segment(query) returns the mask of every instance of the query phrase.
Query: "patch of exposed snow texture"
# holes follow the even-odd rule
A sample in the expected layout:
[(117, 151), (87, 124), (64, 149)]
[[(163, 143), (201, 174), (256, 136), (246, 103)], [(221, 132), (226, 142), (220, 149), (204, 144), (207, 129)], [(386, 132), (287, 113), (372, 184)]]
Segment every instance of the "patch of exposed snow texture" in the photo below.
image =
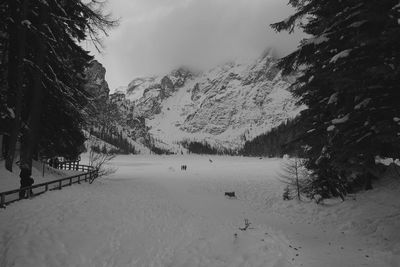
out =
[(144, 93), (147, 88), (151, 88), (151, 85), (156, 81), (156, 77), (150, 77), (148, 78), (138, 78), (129, 83), (127, 90), (126, 88), (126, 93), (127, 99), (134, 102), (143, 97)]
[(370, 133), (367, 133), (355, 141), (358, 142), (356, 143), (360, 142), (367, 137), (373, 134), (369, 132)]
[(22, 22), (21, 20), (21, 25), (26, 26), (28, 28), (30, 28), (32, 23), (28, 20), (23, 20)]
[(15, 114), (13, 109), (9, 108), (7, 108), (7, 112), (8, 111), (11, 118), (14, 119), (15, 118)]
[(352, 50), (353, 49), (349, 49), (342, 51), (331, 58), (330, 63), (335, 63), (340, 59), (348, 57), (350, 53)]
[(335, 93), (331, 95), (328, 102), (328, 106), (330, 104), (336, 104), (338, 100), (338, 93)]
[(358, 21), (353, 23), (348, 27), (351, 27), (356, 28), (361, 26), (367, 22), (367, 20), (362, 20), (364, 21)]
[(328, 39), (327, 34), (323, 34), (323, 35), (313, 38), (307, 39), (304, 44), (307, 45), (312, 45), (310, 44), (317, 45), (318, 45), (322, 43), (327, 42), (329, 41), (329, 37)]
[(114, 93), (124, 93), (127, 89), (129, 87), (125, 86), (121, 86), (117, 87), (114, 91)]
[(351, 115), (347, 114), (346, 115), (340, 118), (334, 119), (332, 121), (333, 124), (340, 124), (344, 123), (348, 121), (350, 116)]
[(361, 102), (354, 107), (354, 109), (358, 110), (359, 109), (363, 108), (367, 106), (371, 100), (371, 98), (367, 98)]
[[(85, 183), (46, 193), (33, 199), (19, 201), (0, 211), (0, 261), (2, 266), (75, 266), (79, 267), (110, 266), (162, 267), (166, 266), (213, 267), (264, 266), (279, 267), (302, 266), (312, 267), (331, 266), (399, 266), (400, 235), (399, 231), (400, 187), (395, 177), (398, 170), (392, 168), (376, 183), (373, 190), (346, 197), (346, 201), (332, 199), (323, 201), (323, 205), (318, 205), (311, 201), (282, 201), (282, 192), (285, 186), (276, 179), (282, 160), (238, 157), (212, 157), (188, 156), (175, 157), (145, 156), (122, 156), (115, 159), (112, 164), (119, 169), (113, 176), (103, 178), (90, 185)], [(224, 192), (236, 192), (237, 199), (229, 199), (224, 196)], [(178, 171), (181, 164), (188, 165), (187, 171)]]
[(327, 129), (327, 131), (333, 131), (336, 127), (334, 125), (330, 125)]
[(379, 163), (384, 165), (387, 166), (388, 166), (394, 163), (395, 164), (399, 166), (400, 166), (400, 159), (387, 158), (383, 158), (379, 156), (376, 156), (375, 159), (375, 163)]

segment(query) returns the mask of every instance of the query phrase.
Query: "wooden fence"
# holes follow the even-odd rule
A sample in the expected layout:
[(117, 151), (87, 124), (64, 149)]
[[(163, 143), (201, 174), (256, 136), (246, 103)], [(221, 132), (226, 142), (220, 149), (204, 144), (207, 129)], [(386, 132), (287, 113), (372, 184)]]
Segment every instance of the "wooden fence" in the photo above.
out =
[[(50, 190), (61, 190), (63, 187), (78, 183), (79, 184), (82, 182), (91, 182), (98, 177), (98, 170), (91, 166), (85, 165), (80, 165), (79, 162), (73, 161), (75, 162), (60, 162), (58, 168), (60, 169), (69, 170), (73, 170), (82, 171), (82, 173), (72, 176), (59, 179), (22, 188), (3, 192), (0, 192), (0, 207), (3, 208), (8, 204), (22, 199), (29, 198), (42, 194)], [(21, 193), (26, 197), (20, 197)]]

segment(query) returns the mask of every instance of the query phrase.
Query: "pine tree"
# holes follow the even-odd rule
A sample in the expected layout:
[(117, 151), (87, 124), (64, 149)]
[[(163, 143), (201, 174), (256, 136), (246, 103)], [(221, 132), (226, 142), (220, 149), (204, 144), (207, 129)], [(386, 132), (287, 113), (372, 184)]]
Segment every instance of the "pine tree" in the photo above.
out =
[(8, 39), (6, 23), (7, 13), (7, 5), (5, 2), (1, 2), (0, 5), (0, 159), (6, 156), (6, 147), (2, 144), (6, 144), (6, 136), (4, 135), (7, 131), (9, 124), (10, 126), (11, 114), (7, 107), (7, 89), (8, 85), (7, 80), (8, 71), (7, 73), (8, 55)]
[[(85, 82), (84, 71), (92, 58), (89, 53), (80, 47), (79, 43), (86, 39), (90, 39), (99, 45), (99, 33), (104, 32), (116, 23), (101, 12), (101, 4), (96, 1), (69, 1), (49, 0), (41, 1), (15, 0), (7, 1), (6, 10), (10, 15), (8, 21), (8, 48), (7, 54), (8, 66), (7, 71), (8, 75), (7, 100), (8, 108), (13, 110), (14, 115), (7, 130), (10, 137), (8, 156), (6, 162), (7, 168), (11, 170), (14, 154), (15, 143), (21, 134), (21, 186), (26, 186), (31, 172), (33, 158), (39, 151), (53, 155), (77, 155), (84, 140), (82, 125), (85, 120), (85, 107), (88, 103), (88, 96), (85, 92), (84, 87)], [(24, 125), (21, 132), (21, 125)], [(24, 41), (29, 38), (29, 42)]]
[(7, 73), (8, 77), (7, 104), (7, 109), (13, 109), (11, 120), (9, 123), (8, 144), (6, 159), (6, 169), (12, 171), (16, 146), (21, 127), (22, 100), (23, 94), (24, 68), (24, 64), (23, 60), (25, 56), (27, 28), (28, 24), (23, 22), (27, 21), (30, 1), (28, 0), (14, 1), (8, 1), (7, 6), (9, 16), (7, 29), (8, 35), (8, 69)]
[(303, 137), (311, 148), (308, 153), (308, 166), (316, 176), (316, 186), (329, 188), (328, 194), (341, 196), (346, 193), (348, 185), (355, 176), (363, 180), (367, 189), (371, 187), (371, 179), (375, 155), (395, 157), (400, 157), (400, 126), (399, 121), (400, 107), (398, 100), (400, 93), (398, 87), (400, 80), (400, 50), (397, 46), (400, 42), (400, 6), (397, 0), (352, 0), (348, 1), (308, 0), (303, 1), (291, 0), (289, 3), (296, 8), (296, 13), (284, 21), (271, 25), (277, 31), (287, 30), (292, 32), (297, 24), (311, 37), (303, 40), (296, 51), (281, 60), (280, 66), (287, 72), (300, 69), (302, 73), (293, 87), (294, 93), (300, 98), (300, 102), (310, 107), (301, 115), (307, 118), (308, 129)]

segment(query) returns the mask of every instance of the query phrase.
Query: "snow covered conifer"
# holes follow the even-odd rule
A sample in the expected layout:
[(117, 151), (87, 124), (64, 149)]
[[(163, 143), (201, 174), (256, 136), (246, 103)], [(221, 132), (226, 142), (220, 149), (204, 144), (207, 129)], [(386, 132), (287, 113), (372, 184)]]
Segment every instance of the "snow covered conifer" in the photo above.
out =
[(399, 158), (400, 148), (400, 106), (398, 102), (400, 94), (399, 88), (400, 80), (400, 50), (397, 46), (400, 42), (400, 3), (396, 0), (373, 0), (369, 1), (357, 0), (348, 1), (308, 0), (303, 1), (291, 0), (289, 3), (296, 8), (296, 13), (284, 21), (271, 25), (277, 31), (287, 30), (292, 32), (297, 24), (311, 37), (303, 40), (296, 51), (281, 60), (280, 66), (287, 72), (300, 69), (302, 73), (294, 86), (294, 93), (300, 97), (300, 102), (306, 104), (309, 108), (303, 115), (307, 116), (308, 124), (310, 128), (304, 136), (312, 148), (308, 154), (308, 166), (324, 181), (336, 181), (331, 185), (336, 187), (333, 192), (340, 191), (354, 180), (362, 181), (367, 189), (371, 188), (371, 181), (374, 165), (374, 157), (378, 155)]
[(6, 89), (7, 107), (13, 114), (5, 133), (9, 135), (9, 148), (6, 162), (7, 168), (11, 172), (16, 141), (21, 137), (20, 161), (21, 175), (21, 186), (24, 186), (27, 179), (23, 173), (31, 173), (32, 160), (38, 151), (48, 156), (56, 155), (75, 156), (79, 153), (79, 147), (85, 142), (81, 127), (85, 121), (84, 107), (89, 103), (84, 88), (85, 80), (84, 69), (93, 57), (78, 44), (86, 39), (91, 39), (96, 45), (100, 44), (99, 34), (105, 32), (117, 23), (102, 13), (102, 2), (94, 1), (65, 1), (49, 0), (43, 1), (15, 0), (0, 4), (5, 10), (7, 26), (7, 63), (8, 83)]

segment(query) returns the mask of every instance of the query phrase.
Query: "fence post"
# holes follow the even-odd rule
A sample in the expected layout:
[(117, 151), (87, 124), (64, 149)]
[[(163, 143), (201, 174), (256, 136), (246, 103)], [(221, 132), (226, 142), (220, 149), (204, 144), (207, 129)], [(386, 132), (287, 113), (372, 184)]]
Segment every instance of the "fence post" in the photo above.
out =
[(79, 174), (78, 179), (78, 184), (80, 184), (80, 178), (81, 176)]
[(32, 196), (32, 190), (29, 186), (28, 190), (27, 188), (26, 191), (27, 198), (31, 198)]
[(0, 208), (5, 208), (5, 196), (6, 195), (2, 194), (0, 196)]
[(69, 180), (69, 186), (73, 185), (72, 184), (72, 176)]
[(48, 184), (46, 182), (45, 187), (45, 192), (49, 191), (48, 190)]
[(59, 184), (59, 190), (63, 189), (62, 188), (62, 181), (60, 179)]

